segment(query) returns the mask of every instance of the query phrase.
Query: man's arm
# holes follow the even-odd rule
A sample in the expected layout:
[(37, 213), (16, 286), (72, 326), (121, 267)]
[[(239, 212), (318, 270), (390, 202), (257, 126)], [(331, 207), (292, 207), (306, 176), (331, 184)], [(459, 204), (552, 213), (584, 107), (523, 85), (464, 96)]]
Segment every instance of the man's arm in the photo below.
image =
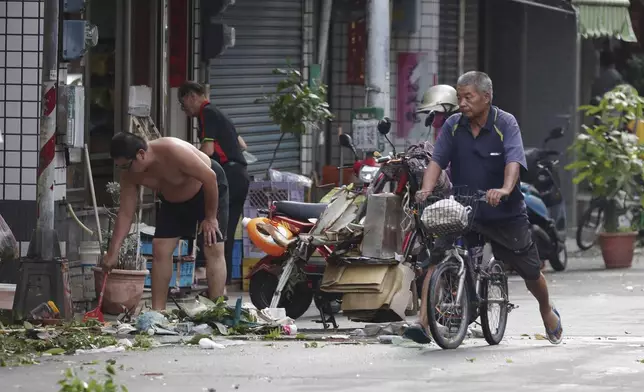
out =
[(431, 161), (423, 176), (423, 182), (421, 191), (429, 193), (434, 191), (442, 171), (446, 168), (451, 160), (453, 139), (452, 134), (453, 121), (445, 121), (435, 145)]
[(204, 112), (202, 124), (201, 135), (201, 145), (200, 150), (206, 154), (210, 157), (215, 153), (214, 142), (216, 140), (219, 138), (218, 131), (221, 128), (219, 116), (214, 112), (210, 110)]
[(177, 154), (172, 154), (174, 157), (173, 161), (182, 173), (188, 176), (196, 179), (203, 184), (205, 203), (205, 213), (207, 219), (216, 219), (218, 208), (218, 191), (217, 176), (210, 166), (205, 163), (194, 151), (182, 146), (178, 146), (174, 148), (181, 148), (185, 150)]
[(519, 180), (521, 167), (527, 170), (527, 165), (519, 126), (514, 116), (510, 115), (508, 119), (507, 125), (504, 130), (504, 138), (503, 142), (505, 155), (505, 159), (504, 182), (503, 189), (509, 193), (513, 190)]
[(138, 197), (136, 184), (131, 182), (127, 173), (122, 173), (120, 183), (120, 204), (109, 246), (108, 252), (112, 254), (119, 254), (123, 242), (130, 231), (132, 222), (136, 207)]

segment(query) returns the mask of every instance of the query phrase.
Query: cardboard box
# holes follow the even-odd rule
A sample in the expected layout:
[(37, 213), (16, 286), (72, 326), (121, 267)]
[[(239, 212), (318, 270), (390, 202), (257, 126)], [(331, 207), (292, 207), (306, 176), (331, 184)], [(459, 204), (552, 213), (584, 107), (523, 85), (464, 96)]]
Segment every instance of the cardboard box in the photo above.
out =
[(242, 288), (244, 292), (248, 292), (249, 288), (249, 283), (251, 282), (247, 278), (248, 273), (250, 272), (255, 265), (256, 264), (262, 259), (259, 258), (245, 258), (242, 263)]

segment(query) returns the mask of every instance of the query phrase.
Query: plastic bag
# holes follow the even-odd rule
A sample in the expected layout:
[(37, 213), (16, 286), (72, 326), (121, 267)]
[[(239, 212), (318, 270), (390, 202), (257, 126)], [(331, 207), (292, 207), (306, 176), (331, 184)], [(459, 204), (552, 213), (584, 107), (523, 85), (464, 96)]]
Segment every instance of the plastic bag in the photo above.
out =
[(7, 260), (11, 260), (19, 258), (19, 249), (18, 244), (11, 230), (1, 215), (0, 216), (0, 263)]
[(273, 182), (282, 182), (297, 183), (302, 186), (308, 188), (312, 187), (312, 180), (306, 176), (288, 172), (283, 172), (271, 169), (268, 170), (269, 175), (269, 179)]
[(468, 224), (468, 218), (471, 208), (463, 205), (451, 197), (450, 198), (441, 200), (425, 208), (420, 219), (428, 229), (435, 232), (446, 233), (458, 232), (465, 229)]

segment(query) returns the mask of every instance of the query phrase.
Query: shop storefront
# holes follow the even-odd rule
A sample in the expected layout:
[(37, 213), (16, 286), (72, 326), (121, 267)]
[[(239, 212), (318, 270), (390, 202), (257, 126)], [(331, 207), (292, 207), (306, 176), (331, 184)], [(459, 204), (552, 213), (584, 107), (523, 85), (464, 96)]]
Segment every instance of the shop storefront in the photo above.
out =
[[(558, 126), (568, 127), (564, 137), (549, 144), (549, 148), (561, 151), (561, 168), (566, 165), (571, 157), (566, 152), (580, 128), (582, 118), (578, 113), (579, 105), (590, 102), (590, 90), (596, 73), (595, 46), (592, 39), (609, 36), (628, 41), (636, 40), (629, 16), (629, 2), (624, 0), (574, 0), (565, 2), (556, 0), (484, 0), (482, 12), (484, 42), (481, 49), (484, 53), (482, 69), (490, 75), (494, 84), (494, 103), (515, 115), (522, 129), (523, 142), (526, 147), (539, 147), (550, 130)], [(563, 192), (567, 200), (569, 225), (575, 226), (577, 198), (577, 187), (572, 184), (572, 172), (561, 169)]]

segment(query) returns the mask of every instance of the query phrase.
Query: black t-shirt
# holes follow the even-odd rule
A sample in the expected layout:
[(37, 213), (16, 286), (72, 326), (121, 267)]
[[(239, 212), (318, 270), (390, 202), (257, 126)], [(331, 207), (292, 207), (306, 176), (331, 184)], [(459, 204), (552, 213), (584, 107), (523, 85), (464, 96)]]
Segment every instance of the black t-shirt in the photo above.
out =
[(242, 153), (238, 140), (238, 136), (234, 124), (220, 111), (212, 103), (206, 102), (202, 107), (198, 119), (199, 123), (201, 144), (211, 140), (214, 144), (214, 154), (210, 157), (223, 166), (229, 162), (234, 162), (246, 166), (247, 163)]

